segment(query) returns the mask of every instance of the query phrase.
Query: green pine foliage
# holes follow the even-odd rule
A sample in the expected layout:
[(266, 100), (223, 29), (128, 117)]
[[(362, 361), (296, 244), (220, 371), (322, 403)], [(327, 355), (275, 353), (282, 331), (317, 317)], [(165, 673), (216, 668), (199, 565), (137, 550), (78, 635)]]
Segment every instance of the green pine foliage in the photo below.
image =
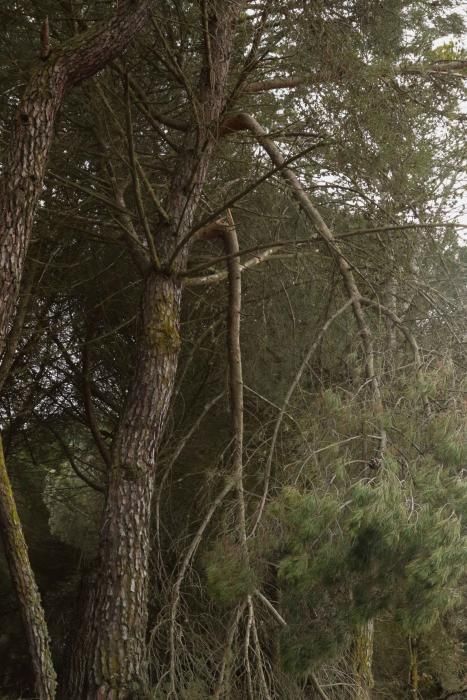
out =
[[(184, 288), (179, 374), (162, 450), (156, 460), (157, 479), (151, 547), (148, 661), (156, 698), (205, 699), (213, 693), (224, 656), (228, 661), (222, 700), (310, 698), (309, 669), (318, 669), (331, 700), (348, 700), (352, 693), (346, 654), (356, 628), (375, 618), (375, 698), (407, 698), (407, 635), (420, 638), (420, 694), (428, 700), (465, 686), (466, 516), (465, 292), (466, 250), (450, 222), (457, 216), (465, 153), (460, 107), (465, 101), (465, 78), (427, 73), (429, 63), (466, 60), (460, 37), (465, 31), (457, 0), (315, 0), (285, 2), (250, 3), (237, 26), (228, 110), (246, 111), (256, 117), (288, 158), (308, 149), (292, 165), (308, 195), (336, 235), (364, 296), (392, 307), (419, 344), (421, 367), (400, 330), (389, 343), (390, 324), (378, 308), (365, 308), (385, 410), (377, 415), (364, 368), (365, 352), (351, 309), (337, 319), (318, 346), (285, 410), (272, 460), (266, 514), (254, 536), (251, 531), (263, 493), (273, 430), (285, 396), (310, 346), (331, 314), (348, 299), (332, 250), (321, 242), (277, 173), (253, 187), (272, 165), (247, 131), (218, 139), (195, 222), (201, 222), (247, 188), (232, 208), (244, 260), (279, 241), (272, 259), (242, 271), (242, 359), (245, 390), (244, 483), (249, 554), (240, 544), (232, 495), (219, 505), (185, 571), (176, 611), (172, 592), (199, 527), (230, 475), (230, 430), (226, 348), (227, 283)], [(0, 398), (0, 414), (8, 464), (51, 629), (57, 660), (62, 655), (82, 567), (96, 553), (103, 496), (81, 478), (105, 488), (107, 469), (92, 438), (83, 399), (83, 347), (87, 348), (93, 412), (103, 442), (110, 451), (138, 353), (141, 272), (127, 249), (113, 178), (124, 188), (125, 210), (145, 245), (129, 173), (126, 102), (118, 64), (67, 97), (58, 126), (30, 254), (32, 296), (13, 363)], [(200, 3), (179, 1), (160, 3), (147, 35), (129, 49), (123, 61), (146, 100), (130, 95), (136, 154), (150, 187), (142, 180), (144, 207), (157, 247), (162, 229), (154, 197), (165, 205), (177, 154), (185, 149), (185, 134), (169, 123), (194, 124), (199, 69), (207, 43)], [(38, 52), (40, 25), (47, 14), (55, 43), (111, 14), (116, 3), (14, 0), (0, 9), (0, 143), (5, 146), (17, 101)], [(12, 597), (6, 563), (0, 560), (0, 689), (15, 697), (30, 685), (24, 638)], [(204, 274), (225, 269), (219, 242), (194, 241), (187, 266)], [(297, 88), (242, 94), (241, 87), (257, 81), (297, 77), (305, 79)], [(244, 612), (234, 630), (235, 613), (252, 596), (259, 647)], [(389, 437), (383, 463), (375, 472), (367, 466), (377, 450), (382, 427)], [(266, 13), (256, 59), (246, 63), (264, 9)], [(173, 614), (176, 678), (171, 686), (170, 629)], [(419, 228), (375, 232), (373, 228), (411, 223)], [(207, 402), (224, 391), (223, 396), (196, 426)], [(283, 627), (256, 592), (260, 592), (286, 621)], [(250, 659), (253, 691), (247, 686), (245, 666)], [(444, 224), (440, 229), (422, 227), (423, 222)], [(189, 435), (173, 465), (170, 458)], [(268, 693), (258, 671), (262, 661)]]
[(461, 601), (455, 590), (467, 564), (467, 532), (463, 523), (467, 509), (467, 485), (456, 478), (449, 477), (437, 467), (426, 468), (423, 478), (413, 485), (388, 472), (377, 484), (362, 480), (343, 494), (331, 489), (326, 493), (307, 493), (294, 488), (286, 488), (270, 507), (269, 515), (281, 537), (275, 550), (282, 604), (288, 624), (282, 634), (282, 651), (285, 667), (292, 673), (305, 673), (338, 653), (349, 642), (353, 630), (366, 621), (384, 613), (390, 613), (407, 635), (415, 636), (431, 629), (447, 610)]
[(205, 557), (205, 570), (208, 592), (212, 599), (223, 605), (231, 605), (244, 599), (247, 595), (252, 593), (257, 583), (255, 572), (246, 559), (244, 548), (238, 544), (226, 538), (222, 538), (217, 541)]

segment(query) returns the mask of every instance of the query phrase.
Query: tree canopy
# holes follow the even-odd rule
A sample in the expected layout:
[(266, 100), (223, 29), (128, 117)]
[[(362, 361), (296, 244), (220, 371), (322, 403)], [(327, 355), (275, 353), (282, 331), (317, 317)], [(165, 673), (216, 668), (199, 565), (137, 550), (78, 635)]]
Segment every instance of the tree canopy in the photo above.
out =
[(462, 698), (467, 686), (465, 604), (467, 468), (466, 400), (465, 91), (467, 72), (464, 13), (458, 2), (354, 0), (205, 0), (123, 1), (13, 0), (0, 10), (0, 287), (0, 419), (3, 447), (0, 463), (0, 522), (5, 556), (0, 559), (0, 691), (6, 698), (135, 699), (295, 699)]

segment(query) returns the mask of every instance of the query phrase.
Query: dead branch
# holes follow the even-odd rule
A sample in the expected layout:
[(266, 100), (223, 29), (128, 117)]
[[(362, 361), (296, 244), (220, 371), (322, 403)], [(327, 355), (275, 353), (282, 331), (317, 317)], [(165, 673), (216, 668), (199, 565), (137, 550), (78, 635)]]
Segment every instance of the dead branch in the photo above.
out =
[[(371, 386), (375, 408), (378, 414), (382, 414), (383, 408), (382, 397), (378, 378), (376, 374), (373, 343), (371, 334), (360, 299), (361, 295), (355, 280), (351, 265), (342, 251), (339, 243), (317, 209), (312, 203), (296, 175), (285, 163), (285, 159), (280, 150), (257, 121), (250, 115), (243, 113), (234, 116), (240, 128), (250, 130), (269, 156), (274, 165), (280, 169), (280, 174), (290, 188), (292, 194), (320, 236), (324, 240), (335, 257), (348, 295), (351, 301), (353, 311), (360, 333), (365, 353), (365, 374)], [(385, 430), (381, 426), (380, 431), (380, 444), (377, 459), (381, 458), (386, 446), (387, 438)]]

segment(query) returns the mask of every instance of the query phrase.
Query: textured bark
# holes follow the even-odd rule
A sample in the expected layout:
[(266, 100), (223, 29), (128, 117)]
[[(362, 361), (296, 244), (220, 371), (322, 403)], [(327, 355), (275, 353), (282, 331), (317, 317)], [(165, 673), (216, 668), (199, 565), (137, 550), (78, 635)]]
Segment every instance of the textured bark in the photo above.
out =
[(352, 654), (353, 658), (353, 673), (355, 685), (355, 700), (371, 700), (374, 683), (372, 671), (373, 649), (374, 624), (372, 619), (365, 624), (361, 626), (355, 635), (353, 642)]
[(416, 700), (419, 696), (419, 679), (418, 656), (418, 638), (414, 637), (408, 637), (409, 660), (410, 664), (409, 671), (409, 698)]
[[(107, 24), (77, 37), (54, 51), (50, 51), (47, 25), (43, 26), (41, 56), (18, 107), (9, 146), (4, 173), (0, 182), (0, 355), (4, 353), (18, 300), (21, 282), (35, 214), (42, 188), (49, 152), (53, 141), (55, 122), (66, 91), (77, 83), (93, 75), (121, 52), (143, 25), (149, 4), (148, 0), (138, 3), (130, 2), (123, 4), (121, 11)], [(47, 628), (36, 583), (30, 564), (27, 550), (2, 454), (0, 461), (0, 510), (2, 534), (9, 567), (21, 611), (33, 664), (36, 692), (39, 698), (53, 698), (55, 694), (55, 677), (48, 642)]]
[[(129, 42), (142, 27), (147, 13), (149, 2), (145, 0), (137, 4), (136, 9), (118, 14), (105, 26), (78, 36), (63, 46), (49, 53), (46, 60), (39, 60), (19, 105), (11, 137), (4, 174), (0, 182), (0, 353), (2, 353), (19, 294), (19, 288), (32, 228), (33, 220), (43, 183), (47, 161), (54, 135), (54, 128), (58, 112), (67, 90), (83, 80), (92, 76), (123, 51)], [(134, 2), (128, 2), (125, 6), (134, 7)]]
[(47, 627), (39, 593), (31, 567), (29, 559), (27, 546), (21, 526), (5, 463), (2, 443), (0, 437), (0, 525), (6, 556), (16, 593), (19, 600), (21, 613), (28, 640), (34, 674), (36, 695), (41, 700), (50, 700), (55, 697), (56, 677), (50, 652)]
[(100, 539), (100, 552), (96, 575), (84, 608), (81, 624), (71, 649), (69, 669), (61, 690), (61, 697), (71, 700), (126, 700), (131, 697), (142, 699), (147, 693), (146, 642), (149, 544), (151, 505), (160, 440), (167, 418), (174, 385), (179, 348), (179, 328), (181, 289), (177, 274), (185, 268), (189, 241), (195, 213), (206, 179), (211, 155), (217, 139), (219, 122), (225, 106), (227, 77), (229, 72), (234, 23), (242, 4), (233, 0), (219, 0), (211, 3), (208, 21), (209, 47), (199, 79), (197, 109), (198, 122), (187, 133), (169, 190), (166, 208), (169, 220), (159, 226), (156, 238), (158, 258), (164, 267), (170, 265), (172, 273), (151, 272), (146, 280), (143, 294), (136, 370), (112, 449), (112, 467)]
[(132, 383), (112, 451), (112, 467), (101, 532), (99, 564), (76, 645), (71, 656), (68, 684), (62, 695), (68, 698), (126, 698), (134, 694), (139, 698), (144, 697), (146, 677), (145, 638), (147, 619), (147, 600), (150, 511), (154, 484), (156, 455), (169, 407), (174, 384), (180, 340), (179, 335), (180, 288), (171, 278), (153, 273), (147, 278), (142, 301), (142, 335), (139, 342), (139, 355), (136, 374)]

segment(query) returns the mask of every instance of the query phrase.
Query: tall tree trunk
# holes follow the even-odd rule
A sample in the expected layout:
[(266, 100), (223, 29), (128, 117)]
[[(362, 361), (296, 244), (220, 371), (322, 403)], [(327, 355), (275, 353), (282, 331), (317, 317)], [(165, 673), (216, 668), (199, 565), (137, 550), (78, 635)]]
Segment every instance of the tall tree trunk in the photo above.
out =
[(54, 136), (55, 122), (66, 92), (76, 84), (92, 76), (120, 54), (144, 24), (149, 4), (149, 0), (142, 0), (136, 3), (130, 0), (122, 6), (136, 9), (121, 11), (108, 23), (74, 38), (68, 43), (53, 50), (45, 46), (18, 108), (10, 141), (4, 173), (0, 181), (0, 354), (2, 353), (19, 295), (19, 289), (38, 200), (42, 190), (47, 161)]
[(62, 696), (69, 698), (107, 698), (112, 700), (134, 696), (143, 699), (147, 683), (145, 640), (147, 620), (147, 601), (150, 510), (155, 478), (155, 458), (167, 416), (174, 385), (179, 346), (180, 287), (172, 278), (152, 272), (146, 280), (142, 303), (142, 335), (139, 342), (139, 355), (136, 374), (132, 383), (113, 447), (112, 465), (101, 534), (99, 563), (76, 645), (70, 660), (69, 676)]
[(40, 700), (49, 700), (55, 697), (56, 677), (50, 652), (47, 626), (45, 620), (40, 595), (30, 563), (27, 546), (21, 526), (11, 486), (6, 469), (2, 442), (0, 437), (0, 527), (6, 555), (19, 605), (28, 642), (34, 672), (36, 694)]
[[(92, 76), (123, 51), (129, 42), (142, 27), (148, 10), (149, 0), (134, 1), (128, 0), (113, 19), (98, 28), (77, 37), (60, 47), (52, 50), (49, 44), (48, 23), (43, 26), (41, 56), (18, 107), (3, 175), (0, 182), (0, 356), (4, 352), (8, 334), (19, 298), (20, 286), (37, 205), (42, 189), (48, 156), (53, 141), (55, 122), (66, 91), (83, 80)], [(48, 642), (48, 633), (39, 595), (30, 563), (2, 453), (0, 461), (0, 516), (3, 540), (10, 572), (21, 611), (33, 664), (36, 692), (39, 698), (49, 700), (55, 696), (55, 678)]]
[(169, 221), (158, 228), (156, 241), (158, 257), (165, 269), (164, 273), (151, 271), (147, 277), (143, 294), (137, 366), (112, 450), (112, 467), (100, 538), (100, 551), (96, 577), (87, 599), (81, 623), (71, 650), (69, 666), (61, 688), (61, 697), (67, 700), (127, 700), (134, 697), (140, 700), (147, 695), (146, 623), (147, 617), (148, 564), (151, 506), (159, 444), (167, 418), (174, 385), (179, 349), (179, 330), (181, 291), (176, 275), (185, 268), (195, 211), (202, 193), (225, 102), (235, 21), (242, 3), (237, 0), (214, 0), (207, 7), (206, 50), (199, 80), (197, 100), (197, 123), (187, 132), (171, 183), (166, 209)]

